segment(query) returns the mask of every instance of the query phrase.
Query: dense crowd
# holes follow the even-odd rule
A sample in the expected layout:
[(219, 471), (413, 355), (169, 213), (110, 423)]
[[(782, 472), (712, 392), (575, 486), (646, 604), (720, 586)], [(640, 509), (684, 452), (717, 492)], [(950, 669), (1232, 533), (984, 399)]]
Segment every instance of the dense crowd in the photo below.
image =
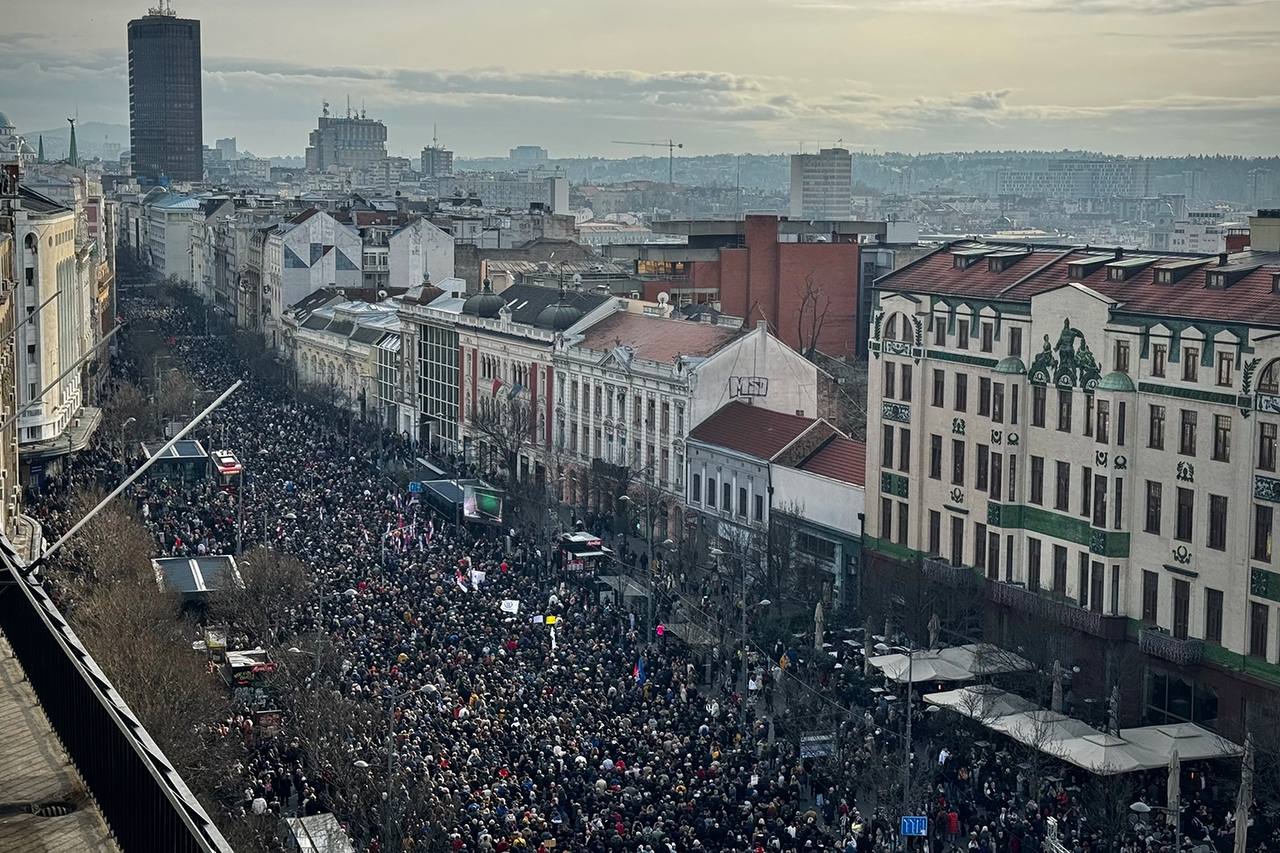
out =
[[(180, 311), (142, 302), (125, 302), (130, 318), (163, 328), (175, 352), (205, 387), (223, 388), (239, 377), (249, 380), (197, 431), (208, 443), (234, 451), (247, 467), (242, 537), (300, 557), (308, 568), (316, 592), (273, 637), (234, 637), (231, 645), (279, 644), (283, 638), (322, 634), (311, 691), (351, 700), (360, 724), (325, 733), (323, 751), (287, 719), (277, 736), (256, 737), (248, 709), (213, 726), (214, 735), (243, 739), (242, 788), (225, 804), (228, 819), (249, 821), (334, 811), (360, 850), (542, 851), (714, 851), (887, 850), (896, 844), (897, 788), (904, 759), (902, 700), (871, 691), (858, 657), (862, 643), (835, 641), (831, 653), (799, 654), (781, 643), (754, 656), (692, 649), (673, 637), (656, 637), (635, 614), (600, 600), (594, 589), (553, 570), (553, 530), (486, 531), (447, 524), (386, 476), (376, 461), (412, 451), (394, 436), (371, 446), (322, 404), (303, 401), (245, 374), (229, 350), (194, 335)], [(912, 811), (931, 817), (930, 848), (1006, 853), (1047, 849), (1046, 837), (1056, 832), (1067, 851), (1175, 851), (1153, 820), (1127, 822), (1121, 847), (1085, 816), (1079, 781), (1069, 774), (1041, 779), (1008, 755), (974, 745), (971, 733), (915, 704)], [(207, 479), (191, 483), (149, 482), (130, 491), (160, 554), (227, 554), (236, 548), (237, 514), (232, 496)], [(734, 620), (732, 592), (691, 574), (669, 568), (661, 612)], [(1220, 791), (1188, 790), (1183, 831), (1189, 842), (1225, 849), (1230, 816)], [(51, 529), (65, 526), (65, 496), (80, 472), (111, 470), (104, 450), (88, 454), (33, 502)], [(798, 734), (816, 721), (834, 734), (832, 755), (801, 754)], [(753, 702), (737, 693), (734, 667), (750, 665)], [(1155, 776), (1139, 794), (1158, 804), (1164, 785)], [(361, 800), (349, 786), (384, 792)]]

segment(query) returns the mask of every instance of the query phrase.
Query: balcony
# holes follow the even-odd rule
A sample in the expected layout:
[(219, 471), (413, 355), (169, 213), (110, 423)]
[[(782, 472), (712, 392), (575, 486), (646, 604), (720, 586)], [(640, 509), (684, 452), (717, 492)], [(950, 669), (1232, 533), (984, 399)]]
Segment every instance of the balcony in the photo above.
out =
[(1199, 664), (1204, 657), (1204, 644), (1202, 640), (1191, 638), (1180, 639), (1159, 628), (1143, 627), (1139, 633), (1139, 648), (1144, 653), (1182, 666)]
[(1069, 601), (1026, 589), (1020, 586), (998, 581), (988, 581), (987, 590), (988, 599), (1034, 618), (1054, 622), (1064, 627), (1094, 636), (1109, 641), (1120, 642), (1126, 638), (1126, 619), (1122, 616), (1109, 616), (1099, 612), (1079, 607)]

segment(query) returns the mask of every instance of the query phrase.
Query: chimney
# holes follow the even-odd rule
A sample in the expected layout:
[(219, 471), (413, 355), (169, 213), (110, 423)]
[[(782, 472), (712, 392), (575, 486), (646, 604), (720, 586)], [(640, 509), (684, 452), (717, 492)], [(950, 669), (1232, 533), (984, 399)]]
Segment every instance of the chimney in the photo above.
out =
[(762, 334), (768, 334), (768, 323), (766, 319), (758, 319), (756, 323), (756, 329)]
[(1115, 249), (1115, 260), (1118, 261), (1124, 258), (1124, 251), (1123, 247), (1117, 246)]
[(1223, 252), (1218, 255), (1218, 266), (1224, 266), (1228, 265), (1229, 258), (1229, 254), (1227, 252)]

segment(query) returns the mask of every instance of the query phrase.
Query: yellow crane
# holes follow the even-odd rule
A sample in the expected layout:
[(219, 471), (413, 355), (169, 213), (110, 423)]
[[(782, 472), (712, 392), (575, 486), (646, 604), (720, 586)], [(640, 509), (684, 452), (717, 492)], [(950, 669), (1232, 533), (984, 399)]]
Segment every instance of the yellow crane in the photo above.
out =
[(614, 140), (612, 144), (617, 144), (652, 147), (667, 148), (669, 156), (669, 177), (668, 181), (669, 185), (674, 185), (673, 176), (674, 150), (683, 148), (683, 144), (670, 139), (663, 141), (624, 141)]

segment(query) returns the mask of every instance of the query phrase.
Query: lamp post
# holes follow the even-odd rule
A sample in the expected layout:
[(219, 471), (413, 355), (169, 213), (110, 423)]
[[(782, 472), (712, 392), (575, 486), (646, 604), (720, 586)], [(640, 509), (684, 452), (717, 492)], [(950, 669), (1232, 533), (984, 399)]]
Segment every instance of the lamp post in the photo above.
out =
[[(394, 822), (394, 782), (393, 775), (395, 771), (394, 763), (395, 759), (394, 739), (395, 733), (395, 709), (399, 702), (429, 686), (424, 684), (406, 691), (391, 699), (388, 709), (387, 751), (386, 830), (389, 835)], [(385, 844), (386, 849), (391, 849), (389, 844)], [(383, 841), (388, 842), (390, 838)]]
[[(651, 643), (655, 617), (655, 610), (653, 576), (654, 545), (653, 540), (652, 495), (647, 495), (644, 519), (646, 526), (645, 537), (647, 553), (647, 560), (645, 573), (646, 589), (646, 632)], [(635, 501), (630, 495), (624, 494), (618, 500), (635, 508)]]
[[(766, 598), (749, 607), (746, 603), (744, 582), (741, 616), (740, 632), (741, 652), (742, 656), (739, 674), (739, 682), (738, 689), (740, 700), (740, 726), (745, 724), (747, 700), (747, 615), (749, 610), (767, 607), (771, 604), (770, 599)], [(744, 581), (745, 583), (745, 567), (744, 569)], [(747, 561), (743, 560), (744, 567)]]

